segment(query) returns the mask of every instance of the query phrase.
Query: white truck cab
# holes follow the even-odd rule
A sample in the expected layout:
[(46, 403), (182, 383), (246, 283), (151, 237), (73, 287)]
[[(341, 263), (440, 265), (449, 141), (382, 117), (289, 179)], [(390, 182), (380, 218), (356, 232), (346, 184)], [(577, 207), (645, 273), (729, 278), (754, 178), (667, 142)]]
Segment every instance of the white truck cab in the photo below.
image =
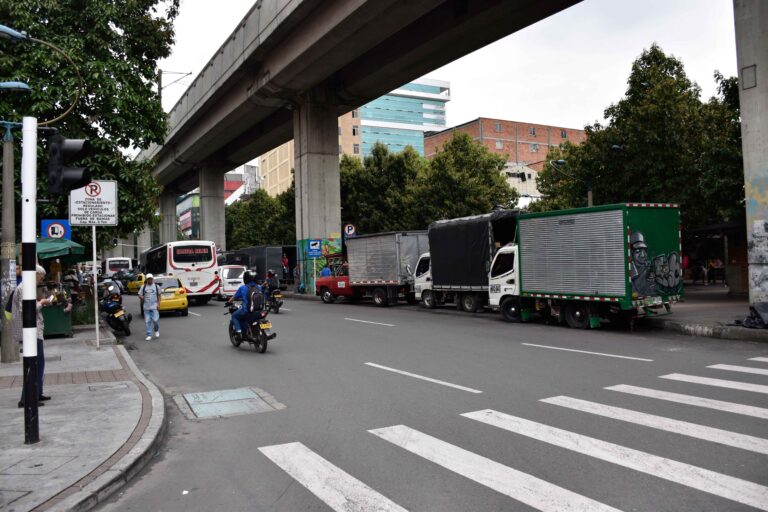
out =
[(518, 248), (516, 244), (508, 244), (498, 250), (492, 262), (489, 277), (489, 289), (488, 302), (493, 310), (498, 310), (502, 302), (508, 297), (518, 298), (520, 291)]
[(432, 289), (431, 267), (430, 262), (431, 260), (429, 251), (420, 255), (414, 274), (414, 286), (415, 298), (417, 301), (421, 301), (423, 291), (430, 290)]

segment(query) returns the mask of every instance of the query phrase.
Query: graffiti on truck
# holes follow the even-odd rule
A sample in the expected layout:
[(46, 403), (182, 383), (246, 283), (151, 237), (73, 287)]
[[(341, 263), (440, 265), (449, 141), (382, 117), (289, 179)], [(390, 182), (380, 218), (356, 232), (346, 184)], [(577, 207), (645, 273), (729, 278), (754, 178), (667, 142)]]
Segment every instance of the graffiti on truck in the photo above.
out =
[(632, 290), (640, 296), (665, 295), (674, 294), (680, 292), (682, 285), (682, 268), (680, 255), (674, 251), (667, 254), (656, 255), (651, 259), (648, 253), (648, 248), (643, 233), (638, 231), (631, 234), (630, 239), (631, 261), (631, 275)]

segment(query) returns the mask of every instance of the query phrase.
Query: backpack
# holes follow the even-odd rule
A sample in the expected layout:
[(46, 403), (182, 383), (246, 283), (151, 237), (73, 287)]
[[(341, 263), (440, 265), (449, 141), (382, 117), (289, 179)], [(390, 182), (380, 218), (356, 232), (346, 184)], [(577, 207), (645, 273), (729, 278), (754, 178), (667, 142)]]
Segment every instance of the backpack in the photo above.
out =
[(263, 310), (264, 306), (264, 297), (260, 289), (256, 286), (252, 286), (250, 290), (248, 295), (249, 303), (248, 309), (249, 313), (253, 313), (258, 312)]

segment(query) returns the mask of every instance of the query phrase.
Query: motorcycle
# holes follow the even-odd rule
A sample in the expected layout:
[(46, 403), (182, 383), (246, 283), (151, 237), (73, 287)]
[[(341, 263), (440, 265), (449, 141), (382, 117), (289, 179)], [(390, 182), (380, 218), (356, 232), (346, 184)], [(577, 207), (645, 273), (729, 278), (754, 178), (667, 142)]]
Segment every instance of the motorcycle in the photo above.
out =
[(99, 308), (105, 315), (107, 323), (114, 331), (123, 331), (127, 337), (131, 334), (130, 328), (130, 324), (132, 317), (131, 313), (126, 313), (121, 303), (121, 295), (117, 293), (113, 286), (108, 287), (108, 294), (99, 301)]
[[(278, 334), (271, 332), (272, 324), (267, 318), (269, 309), (253, 314), (256, 318), (249, 321), (239, 337), (237, 336), (232, 322), (229, 323), (228, 330), (230, 342), (235, 347), (239, 347), (242, 342), (245, 341), (253, 345), (255, 350), (260, 353), (264, 353), (267, 349), (268, 341), (274, 339)], [(232, 303), (225, 304), (229, 311), (223, 315), (233, 314), (239, 309), (239, 305)]]
[(283, 295), (279, 289), (276, 289), (270, 292), (268, 303), (267, 301), (266, 308), (267, 310), (272, 309), (276, 315), (277, 313), (278, 315), (280, 307), (283, 305)]

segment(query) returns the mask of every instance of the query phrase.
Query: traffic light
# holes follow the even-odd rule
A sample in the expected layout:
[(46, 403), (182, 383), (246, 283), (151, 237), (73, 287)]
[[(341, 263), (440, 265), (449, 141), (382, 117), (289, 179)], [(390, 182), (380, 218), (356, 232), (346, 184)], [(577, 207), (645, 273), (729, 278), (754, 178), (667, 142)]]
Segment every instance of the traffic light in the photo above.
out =
[(91, 174), (86, 168), (78, 167), (66, 167), (67, 162), (76, 159), (77, 155), (83, 156), (84, 152), (89, 148), (89, 142), (84, 139), (68, 139), (57, 133), (49, 138), (49, 160), (48, 183), (49, 193), (63, 195), (68, 193), (72, 190), (83, 187), (91, 181)]
[(118, 245), (118, 238), (113, 238), (112, 244), (113, 242), (113, 247), (117, 247)]

